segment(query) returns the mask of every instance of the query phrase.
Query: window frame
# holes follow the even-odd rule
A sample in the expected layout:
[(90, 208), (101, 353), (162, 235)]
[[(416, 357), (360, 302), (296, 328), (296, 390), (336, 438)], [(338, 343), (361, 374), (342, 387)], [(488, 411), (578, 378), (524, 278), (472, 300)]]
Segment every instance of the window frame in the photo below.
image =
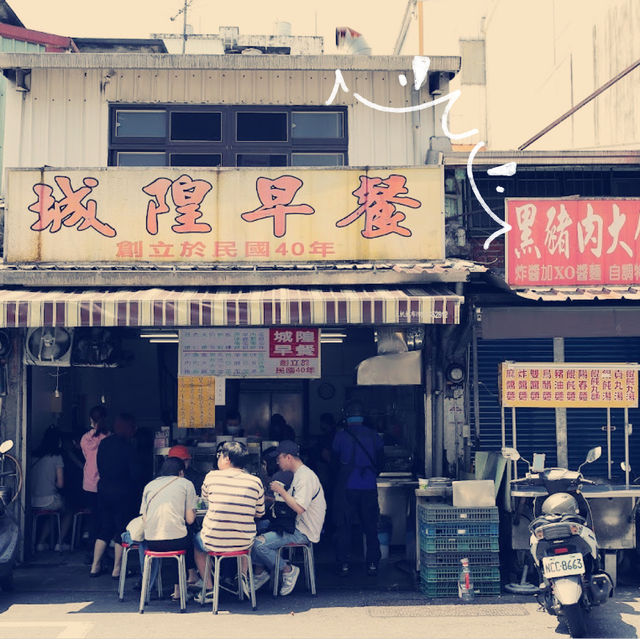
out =
[[(138, 104), (110, 103), (110, 117), (108, 166), (117, 166), (118, 152), (165, 153), (167, 167), (172, 154), (220, 154), (222, 160), (221, 167), (236, 167), (236, 154), (246, 154), (287, 155), (287, 166), (291, 166), (291, 153), (334, 153), (343, 155), (343, 166), (349, 166), (348, 149), (348, 130), (347, 107), (341, 106), (324, 108), (318, 105), (249, 105), (191, 104)], [(287, 114), (287, 142), (264, 142), (236, 141), (236, 114), (240, 112), (278, 112)], [(197, 140), (179, 141), (171, 140), (171, 114), (175, 112), (195, 112), (197, 111), (215, 112), (221, 114), (221, 141)], [(164, 111), (166, 115), (165, 137), (161, 138), (118, 138), (115, 134), (116, 112), (129, 110), (152, 111)], [(341, 114), (342, 124), (342, 138), (294, 138), (291, 133), (292, 112), (337, 112)], [(274, 167), (251, 167), (265, 169)]]

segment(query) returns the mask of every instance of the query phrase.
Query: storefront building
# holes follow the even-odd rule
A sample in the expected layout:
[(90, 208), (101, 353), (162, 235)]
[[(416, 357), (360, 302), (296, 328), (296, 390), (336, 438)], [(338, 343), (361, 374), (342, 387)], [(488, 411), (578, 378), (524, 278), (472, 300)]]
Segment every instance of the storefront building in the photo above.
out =
[[(442, 110), (395, 114), (367, 107), (359, 97), (385, 105), (405, 106), (430, 100), (429, 87), (440, 87), (458, 71), (458, 58), (432, 58), (429, 73), (439, 77), (417, 91), (397, 78), (411, 68), (411, 58), (304, 56), (185, 56), (121, 54), (35, 55), (3, 54), (0, 63), (9, 82), (4, 163), (8, 168), (4, 232), (4, 258), (0, 273), (0, 327), (8, 338), (4, 356), (7, 372), (2, 435), (15, 439), (25, 468), (34, 446), (50, 422), (75, 433), (83, 430), (90, 407), (103, 401), (112, 413), (130, 412), (150, 435), (166, 432), (168, 439), (207, 443), (220, 434), (225, 410), (238, 408), (249, 445), (267, 440), (270, 415), (282, 413), (309, 454), (320, 434), (319, 416), (328, 412), (338, 419), (345, 400), (361, 398), (388, 445), (387, 469), (406, 478), (407, 492), (415, 477), (443, 474), (443, 452), (452, 426), (468, 441), (468, 396), (446, 392), (459, 381), (452, 369), (466, 376), (469, 315), (464, 304), (468, 280), (486, 269), (467, 260), (447, 258), (442, 165), (424, 165)], [(339, 68), (348, 90), (339, 89), (328, 106)], [(395, 541), (405, 542), (398, 528)]]
[[(482, 245), (496, 227), (472, 197), (464, 195), (466, 186), (455, 178), (461, 171), (463, 157), (448, 156), (445, 181), (460, 210), (465, 210), (468, 244), (457, 254), (487, 265), (491, 271), (486, 283), (469, 291), (474, 308), (473, 372), (471, 422), (479, 450), (499, 451), (501, 444), (501, 411), (499, 399), (498, 367), (503, 361), (625, 363), (640, 363), (640, 309), (637, 290), (638, 220), (638, 154), (634, 152), (584, 152), (548, 152), (492, 153), (480, 154), (476, 160), (475, 173), (479, 189), (491, 208), (507, 218), (513, 227), (506, 240), (499, 238), (485, 251)], [(611, 409), (611, 469), (607, 464), (607, 411), (603, 408), (528, 408), (517, 409), (518, 447), (523, 457), (531, 459), (534, 453), (547, 453), (547, 464), (578, 468), (589, 448), (602, 445), (603, 457), (588, 469), (593, 476), (625, 481), (619, 462), (624, 461), (624, 410)], [(490, 177), (486, 169), (514, 161), (518, 168), (512, 176)], [(628, 443), (632, 469), (640, 464), (640, 450), (632, 430)], [(507, 445), (511, 445), (512, 411), (505, 410)], [(630, 424), (637, 423), (638, 409), (629, 409)], [(457, 200), (453, 185), (458, 185)]]

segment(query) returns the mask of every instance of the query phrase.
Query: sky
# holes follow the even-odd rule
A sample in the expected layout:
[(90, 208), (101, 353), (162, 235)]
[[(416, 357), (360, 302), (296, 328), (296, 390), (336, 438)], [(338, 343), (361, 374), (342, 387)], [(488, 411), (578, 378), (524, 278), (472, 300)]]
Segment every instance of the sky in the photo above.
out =
[[(363, 34), (376, 55), (391, 55), (408, 0), (246, 0), (231, 2), (220, 0), (192, 0), (188, 13), (188, 21), (193, 27), (195, 33), (218, 33), (218, 26), (238, 26), (243, 34), (273, 34), (276, 20), (287, 21), (292, 24), (292, 35), (317, 35), (325, 37), (325, 53), (335, 53), (335, 27), (348, 25)], [(97, 37), (147, 38), (152, 33), (177, 33), (182, 31), (182, 14), (173, 23), (170, 19), (185, 5), (182, 0), (9, 0), (9, 4), (27, 28), (64, 36)]]

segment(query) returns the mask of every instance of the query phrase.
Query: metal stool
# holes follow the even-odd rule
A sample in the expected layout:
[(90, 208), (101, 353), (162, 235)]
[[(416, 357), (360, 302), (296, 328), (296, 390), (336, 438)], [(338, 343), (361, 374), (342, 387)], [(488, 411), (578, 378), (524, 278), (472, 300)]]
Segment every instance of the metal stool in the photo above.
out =
[[(139, 611), (140, 615), (144, 613), (145, 604), (149, 602), (150, 593), (149, 585), (151, 573), (151, 564), (154, 559), (161, 560), (167, 558), (175, 558), (178, 562), (178, 568), (180, 599), (180, 613), (186, 612), (187, 585), (186, 587), (186, 550), (180, 550), (161, 552), (145, 550), (145, 556), (140, 597)], [(158, 573), (158, 587), (161, 593), (160, 573)]]
[[(32, 527), (32, 554), (35, 554), (36, 546), (36, 536), (38, 519), (42, 517), (48, 517), (52, 518), (57, 527), (57, 544), (61, 545), (62, 542), (61, 537), (61, 529), (60, 512), (56, 510), (44, 509), (39, 509), (35, 508), (32, 513), (33, 518)], [(50, 535), (50, 542), (52, 549), (56, 545), (54, 538), (54, 528), (52, 524)]]
[[(127, 571), (128, 554), (132, 550), (139, 550), (139, 544), (134, 542), (130, 544), (125, 542), (121, 542), (123, 552), (119, 582), (118, 593), (119, 601), (124, 601), (124, 593)], [(157, 582), (158, 597), (162, 598), (162, 584), (160, 570), (157, 577)]]
[(83, 509), (74, 513), (72, 526), (72, 530), (70, 544), (70, 549), (73, 551), (76, 545), (77, 536), (82, 530), (81, 521), (84, 517), (92, 515), (92, 511), (88, 509)]
[(243, 599), (242, 578), (243, 574), (242, 569), (242, 557), (246, 555), (248, 566), (249, 588), (252, 610), (256, 611), (256, 603), (254, 579), (249, 548), (244, 550), (228, 552), (215, 552), (211, 551), (207, 553), (204, 575), (202, 577), (203, 583), (201, 591), (201, 605), (204, 605), (206, 593), (206, 576), (210, 574), (211, 568), (211, 556), (214, 560), (213, 607), (212, 611), (214, 615), (218, 613), (218, 608), (220, 585), (220, 565), (222, 560), (235, 557), (237, 560), (237, 568), (238, 590), (230, 592), (237, 595), (241, 602)]
[(295, 548), (302, 548), (304, 561), (305, 579), (307, 587), (313, 596), (316, 595), (315, 572), (314, 556), (312, 543), (305, 544), (291, 543), (280, 547), (277, 551), (273, 577), (272, 576), (273, 586), (273, 597), (278, 595), (280, 580), (280, 568), (281, 554), (283, 549), (289, 549), (289, 560), (291, 561), (292, 554)]

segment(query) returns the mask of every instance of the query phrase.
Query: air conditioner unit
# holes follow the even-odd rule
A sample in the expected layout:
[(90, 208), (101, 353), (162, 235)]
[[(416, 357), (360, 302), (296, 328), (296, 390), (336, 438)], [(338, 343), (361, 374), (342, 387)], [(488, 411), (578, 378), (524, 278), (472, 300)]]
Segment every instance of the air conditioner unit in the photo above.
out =
[(47, 366), (70, 366), (73, 337), (73, 329), (58, 327), (43, 327), (28, 329), (25, 345), (24, 360), (27, 365)]

